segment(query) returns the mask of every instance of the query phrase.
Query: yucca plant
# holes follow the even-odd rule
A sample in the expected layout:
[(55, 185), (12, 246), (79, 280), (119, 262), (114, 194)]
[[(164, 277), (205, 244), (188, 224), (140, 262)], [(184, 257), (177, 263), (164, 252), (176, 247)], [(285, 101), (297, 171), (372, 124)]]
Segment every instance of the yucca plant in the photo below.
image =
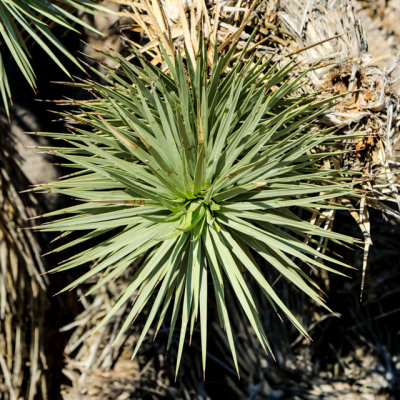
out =
[(57, 50), (73, 63), (82, 68), (76, 59), (63, 45), (50, 29), (52, 25), (58, 25), (68, 30), (77, 32), (76, 25), (95, 31), (95, 29), (73, 14), (78, 10), (82, 12), (91, 13), (95, 10), (107, 11), (104, 7), (97, 5), (95, 0), (32, 0), (28, 1), (22, 0), (0, 0), (0, 30), (2, 50), (0, 54), (0, 90), (4, 106), (8, 112), (11, 93), (5, 65), (4, 49), (8, 51), (26, 80), (32, 88), (36, 91), (36, 76), (31, 61), (31, 56), (27, 41), (28, 37), (40, 46), (60, 69), (70, 76), (66, 67), (54, 51)]
[[(42, 231), (60, 231), (62, 237), (73, 238), (53, 251), (58, 252), (77, 245), (87, 245), (87, 249), (64, 261), (51, 271), (64, 271), (91, 263), (92, 267), (63, 290), (67, 290), (94, 278), (98, 279), (88, 294), (129, 272), (131, 280), (99, 327), (105, 324), (126, 303), (132, 301), (131, 309), (120, 331), (120, 336), (148, 304), (148, 316), (134, 351), (133, 358), (153, 324), (156, 332), (167, 319), (170, 326), (168, 348), (171, 343), (176, 326), (180, 323), (176, 372), (178, 370), (187, 330), (191, 340), (196, 321), (199, 317), (203, 370), (206, 366), (208, 307), (215, 301), (220, 321), (225, 330), (235, 365), (238, 370), (234, 336), (224, 292), (229, 284), (264, 349), (271, 351), (252, 292), (253, 285), (258, 285), (274, 309), (283, 313), (303, 335), (308, 336), (306, 330), (274, 290), (270, 270), (274, 269), (291, 284), (325, 308), (318, 285), (308, 274), (310, 266), (341, 274), (337, 268), (349, 266), (319, 250), (320, 237), (338, 243), (353, 243), (353, 238), (317, 227), (308, 218), (325, 210), (342, 208), (337, 199), (355, 194), (350, 172), (324, 168), (323, 158), (340, 156), (345, 138), (328, 129), (320, 130), (314, 123), (330, 106), (332, 100), (317, 100), (317, 93), (301, 94), (299, 90), (306, 72), (300, 72), (295, 62), (289, 62), (280, 69), (271, 59), (234, 57), (235, 46), (221, 56), (215, 46), (212, 68), (208, 68), (206, 50), (200, 51), (194, 64), (178, 55), (172, 61), (165, 55), (169, 72), (164, 72), (147, 61), (133, 48), (139, 66), (115, 55), (121, 69), (107, 67), (104, 84), (89, 81), (78, 84), (93, 94), (93, 100), (75, 102), (82, 111), (63, 114), (68, 123), (69, 133), (39, 133), (67, 142), (64, 146), (45, 148), (51, 153), (66, 160), (65, 166), (73, 168), (72, 174), (59, 181), (39, 186), (35, 190), (64, 194), (80, 200), (79, 204), (44, 215), (55, 219), (37, 227)], [(294, 207), (303, 210), (301, 219), (295, 212)], [(208, 47), (202, 41), (200, 48)]]

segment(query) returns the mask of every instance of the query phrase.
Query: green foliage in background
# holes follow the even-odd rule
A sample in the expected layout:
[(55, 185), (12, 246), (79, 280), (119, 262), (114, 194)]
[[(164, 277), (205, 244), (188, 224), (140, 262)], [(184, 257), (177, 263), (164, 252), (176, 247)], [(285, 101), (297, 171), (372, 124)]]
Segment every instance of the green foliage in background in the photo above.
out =
[(51, 31), (51, 26), (56, 24), (68, 30), (76, 31), (74, 24), (96, 31), (72, 13), (77, 10), (90, 13), (96, 10), (107, 10), (91, 0), (28, 0), (0, 0), (0, 41), (1, 45), (0, 60), (0, 91), (3, 103), (8, 114), (9, 110), (9, 102), (12, 96), (5, 66), (6, 57), (10, 54), (26, 80), (32, 88), (36, 90), (36, 77), (31, 62), (31, 56), (29, 48), (29, 39), (41, 47), (60, 69), (69, 75), (67, 69), (54, 51), (56, 50), (78, 66), (78, 62), (72, 54), (68, 51)]
[[(208, 72), (206, 52), (199, 53), (196, 65), (178, 55), (172, 63), (165, 54), (170, 72), (165, 73), (136, 54), (140, 67), (118, 56), (119, 70), (109, 67), (103, 84), (90, 81), (78, 85), (93, 93), (93, 100), (76, 102), (82, 111), (65, 114), (69, 129), (69, 133), (41, 133), (61, 140), (61, 146), (46, 149), (65, 160), (65, 166), (73, 168), (73, 174), (56, 182), (40, 186), (37, 190), (47, 190), (82, 200), (77, 205), (47, 214), (53, 220), (38, 227), (41, 231), (60, 231), (65, 238), (73, 237), (55, 251), (86, 244), (87, 249), (71, 257), (52, 271), (63, 271), (92, 263), (92, 267), (64, 289), (67, 290), (94, 278), (98, 281), (88, 292), (95, 291), (123, 274), (130, 273), (131, 280), (99, 327), (106, 323), (128, 301), (132, 305), (120, 333), (119, 338), (146, 306), (147, 319), (133, 355), (137, 353), (151, 326), (157, 331), (163, 323), (170, 326), (168, 348), (177, 329), (178, 335), (178, 368), (187, 331), (191, 337), (199, 319), (203, 367), (206, 363), (208, 307), (215, 303), (237, 368), (234, 334), (229, 317), (229, 306), (225, 299), (225, 288), (229, 284), (261, 345), (271, 351), (252, 292), (257, 284), (274, 309), (281, 312), (303, 335), (308, 336), (304, 328), (273, 288), (271, 270), (275, 269), (287, 281), (325, 308), (317, 283), (308, 275), (311, 266), (340, 274), (344, 263), (318, 250), (321, 237), (338, 244), (354, 242), (350, 237), (314, 226), (309, 220), (312, 213), (341, 208), (337, 199), (343, 196), (354, 196), (354, 190), (348, 172), (324, 168), (324, 158), (340, 155), (344, 138), (329, 130), (317, 129), (314, 121), (330, 107), (331, 100), (316, 100), (316, 94), (298, 95), (303, 76), (292, 61), (281, 68), (271, 61), (251, 59), (245, 62), (233, 57), (233, 47), (224, 57), (215, 55), (212, 70)], [(303, 210), (304, 220), (294, 212), (293, 207)]]

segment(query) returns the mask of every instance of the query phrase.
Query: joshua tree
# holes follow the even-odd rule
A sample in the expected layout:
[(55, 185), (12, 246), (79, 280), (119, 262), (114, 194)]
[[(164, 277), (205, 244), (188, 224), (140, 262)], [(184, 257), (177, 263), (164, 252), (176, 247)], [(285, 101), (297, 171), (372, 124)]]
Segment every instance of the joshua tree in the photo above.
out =
[[(34, 188), (73, 197), (79, 201), (67, 208), (46, 214), (50, 220), (36, 228), (44, 232), (58, 231), (64, 242), (52, 251), (57, 253), (75, 246), (86, 247), (52, 270), (63, 271), (80, 267), (81, 276), (66, 286), (65, 291), (88, 282), (92, 285), (86, 294), (94, 294), (92, 306), (86, 302), (84, 314), (74, 324), (82, 336), (69, 346), (70, 355), (87, 337), (87, 343), (94, 343), (85, 362), (78, 361), (81, 383), (94, 366), (112, 366), (112, 354), (120, 353), (139, 314), (146, 317), (135, 334), (135, 357), (149, 332), (168, 331), (167, 348), (173, 343), (177, 375), (186, 341), (198, 343), (204, 376), (210, 332), (222, 333), (213, 323), (218, 319), (232, 360), (223, 360), (239, 372), (240, 359), (235, 335), (239, 329), (254, 346), (258, 359), (264, 357), (258, 349), (273, 354), (264, 317), (269, 308), (289, 321), (307, 339), (308, 332), (275, 284), (276, 279), (286, 282), (288, 293), (295, 288), (329, 311), (319, 281), (329, 272), (343, 275), (348, 266), (330, 251), (330, 247), (356, 243), (354, 239), (332, 230), (337, 210), (350, 210), (363, 232), (366, 259), (370, 243), (367, 205), (377, 207), (388, 213), (396, 212), (378, 200), (399, 201), (389, 165), (394, 103), (384, 101), (388, 77), (368, 65), (365, 40), (348, 2), (333, 1), (310, 8), (310, 0), (225, 2), (139, 1), (134, 3), (115, 0), (134, 40), (127, 40), (128, 58), (111, 52), (100, 56), (106, 60), (96, 81), (87, 80), (74, 85), (92, 94), (89, 101), (65, 101), (76, 110), (63, 113), (69, 133), (39, 133), (61, 141), (44, 149), (59, 158), (73, 173), (58, 181)], [(25, 3), (2, 1), (3, 15), (17, 22), (37, 40), (35, 29), (56, 47), (61, 46), (38, 18), (20, 22), (33, 12)], [(4, 23), (3, 40), (30, 84), (35, 85), (24, 44), (13, 23)], [(98, 6), (88, 2), (58, 1), (44, 12), (59, 11), (46, 17), (68, 28), (78, 20), (62, 6), (75, 5), (84, 11)], [(63, 70), (64, 68), (43, 41), (38, 42)], [(9, 90), (5, 78), (2, 88), (4, 103)], [(245, 368), (245, 380), (251, 380), (251, 371)], [(111, 343), (115, 342), (118, 350), (111, 354)]]

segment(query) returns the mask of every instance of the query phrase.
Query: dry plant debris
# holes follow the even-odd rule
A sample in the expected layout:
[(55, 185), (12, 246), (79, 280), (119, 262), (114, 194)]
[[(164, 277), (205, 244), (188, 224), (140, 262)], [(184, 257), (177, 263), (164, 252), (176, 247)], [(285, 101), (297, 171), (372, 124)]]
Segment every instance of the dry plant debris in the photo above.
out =
[(0, 150), (0, 395), (3, 400), (17, 400), (23, 398), (29, 400), (33, 400), (37, 394), (46, 398), (46, 382), (45, 378), (46, 360), (43, 350), (43, 336), (44, 318), (48, 303), (46, 294), (47, 286), (47, 279), (41, 276), (44, 270), (39, 253), (39, 247), (35, 237), (31, 231), (24, 229), (27, 220), (35, 215), (39, 208), (37, 201), (34, 197), (28, 194), (20, 195), (19, 190), (28, 186), (28, 181), (21, 172), (13, 138), (9, 133), (10, 127), (5, 121), (1, 119)]

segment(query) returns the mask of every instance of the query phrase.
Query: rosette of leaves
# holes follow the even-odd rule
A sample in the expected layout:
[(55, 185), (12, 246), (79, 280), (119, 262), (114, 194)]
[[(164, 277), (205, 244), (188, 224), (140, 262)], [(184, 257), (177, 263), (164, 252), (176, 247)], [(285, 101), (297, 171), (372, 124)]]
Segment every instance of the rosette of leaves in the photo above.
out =
[[(354, 195), (351, 176), (345, 171), (324, 168), (324, 158), (341, 154), (344, 138), (329, 130), (318, 129), (313, 122), (329, 108), (330, 100), (316, 100), (316, 94), (300, 95), (298, 90), (306, 72), (300, 72), (293, 61), (280, 68), (270, 60), (233, 58), (234, 47), (223, 56), (214, 55), (212, 67), (208, 69), (206, 51), (200, 52), (195, 65), (177, 55), (174, 60), (165, 59), (168, 64), (167, 74), (136, 54), (137, 64), (115, 55), (121, 67), (117, 70), (109, 67), (102, 83), (86, 82), (78, 84), (93, 93), (93, 100), (76, 102), (82, 111), (64, 113), (69, 129), (69, 133), (40, 133), (67, 142), (64, 146), (47, 148), (49, 152), (66, 160), (64, 165), (75, 170), (69, 177), (36, 188), (80, 199), (79, 204), (45, 215), (53, 220), (38, 227), (41, 231), (60, 231), (62, 236), (74, 238), (53, 251), (58, 252), (74, 246), (87, 244), (87, 248), (61, 263), (52, 271), (63, 271), (92, 263), (92, 267), (64, 289), (70, 289), (91, 279), (98, 278), (89, 294), (128, 271), (132, 279), (98, 327), (103, 326), (126, 302), (131, 302), (130, 311), (120, 332), (119, 337), (146, 307), (147, 318), (133, 355), (137, 353), (151, 326), (157, 331), (163, 323), (170, 325), (168, 348), (177, 329), (178, 335), (177, 372), (187, 331), (191, 337), (199, 318), (203, 368), (206, 363), (208, 307), (215, 303), (237, 369), (234, 335), (225, 296), (226, 285), (230, 286), (258, 339), (266, 351), (271, 351), (252, 292), (257, 284), (275, 310), (279, 310), (303, 335), (308, 336), (304, 328), (273, 288), (271, 270), (275, 270), (292, 285), (326, 308), (318, 286), (308, 273), (309, 266), (341, 274), (340, 269), (347, 265), (318, 249), (321, 238), (338, 243), (353, 243), (351, 238), (313, 225), (306, 217), (327, 209), (342, 208), (336, 199)], [(303, 220), (292, 208), (303, 209)]]
[(52, 25), (58, 25), (68, 30), (77, 32), (75, 25), (87, 28), (100, 34), (102, 34), (73, 14), (76, 10), (91, 13), (95, 10), (107, 11), (107, 9), (98, 5), (93, 0), (6, 0), (0, 0), (0, 36), (2, 48), (0, 55), (0, 90), (4, 106), (8, 112), (8, 103), (11, 99), (11, 92), (4, 61), (4, 50), (6, 49), (14, 60), (18, 68), (31, 87), (36, 91), (36, 76), (31, 61), (31, 56), (28, 46), (28, 39), (31, 39), (44, 50), (57, 66), (69, 76), (68, 70), (55, 52), (57, 51), (78, 66), (81, 66), (76, 59), (62, 44), (50, 29)]

